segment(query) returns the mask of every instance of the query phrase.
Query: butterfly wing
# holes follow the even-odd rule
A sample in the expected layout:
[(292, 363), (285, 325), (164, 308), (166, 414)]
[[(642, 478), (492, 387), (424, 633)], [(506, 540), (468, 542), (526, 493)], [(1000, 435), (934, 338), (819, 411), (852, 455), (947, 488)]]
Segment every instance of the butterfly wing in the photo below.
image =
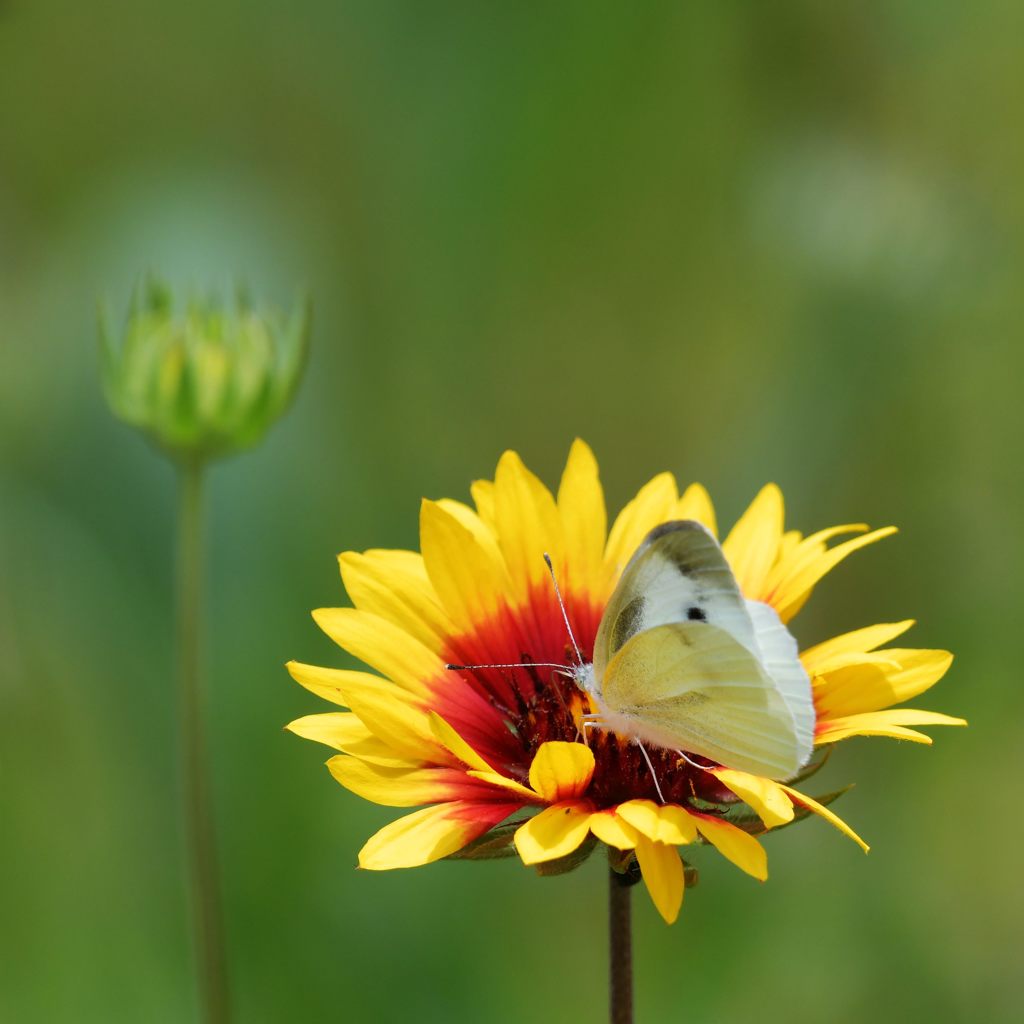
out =
[(809, 676), (800, 659), (797, 642), (771, 606), (750, 599), (746, 603), (754, 627), (756, 644), (762, 667), (777, 688), (792, 716), (798, 747), (801, 753), (801, 765), (811, 758), (816, 720)]
[(663, 624), (636, 634), (616, 652), (605, 669), (600, 703), (609, 728), (660, 746), (702, 755), (726, 766), (781, 780), (797, 772), (804, 758), (803, 745), (797, 735), (790, 709), (757, 658), (724, 629), (702, 622)]
[(649, 533), (625, 568), (602, 617), (595, 643), (593, 660), (595, 678), (599, 687), (610, 661), (633, 636), (660, 625), (681, 622), (702, 622), (723, 629), (749, 650), (756, 650), (754, 630), (748, 609), (720, 547), (708, 530), (696, 521), (682, 520), (665, 523)]

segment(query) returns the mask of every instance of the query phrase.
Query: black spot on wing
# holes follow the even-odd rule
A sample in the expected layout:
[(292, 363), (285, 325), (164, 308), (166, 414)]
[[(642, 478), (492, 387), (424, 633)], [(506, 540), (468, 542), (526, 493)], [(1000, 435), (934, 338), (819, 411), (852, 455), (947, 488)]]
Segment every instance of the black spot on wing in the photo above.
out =
[(670, 561), (685, 578), (692, 578), (702, 569), (706, 567), (706, 560), (699, 551), (702, 544), (706, 547), (707, 542), (714, 543), (707, 531), (701, 524), (691, 520), (668, 521), (650, 531), (645, 540), (645, 544), (651, 544), (666, 537), (666, 543), (659, 546), (659, 554)]
[(617, 617), (612, 628), (610, 640), (610, 649), (612, 653), (617, 652), (638, 630), (641, 623), (646, 599), (641, 595), (637, 595), (622, 610)]
[(703, 622), (707, 621), (707, 616), (705, 611), (699, 606), (694, 605), (686, 608), (686, 615), (688, 620), (693, 621), (699, 621)]

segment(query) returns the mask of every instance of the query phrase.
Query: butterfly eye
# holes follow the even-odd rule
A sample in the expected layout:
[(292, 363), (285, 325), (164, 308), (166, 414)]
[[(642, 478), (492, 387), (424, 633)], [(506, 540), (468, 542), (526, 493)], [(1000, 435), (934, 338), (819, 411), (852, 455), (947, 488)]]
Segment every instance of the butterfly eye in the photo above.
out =
[(691, 606), (687, 608), (686, 614), (688, 619), (692, 621), (699, 621), (703, 622), (708, 619), (704, 610), (698, 606)]

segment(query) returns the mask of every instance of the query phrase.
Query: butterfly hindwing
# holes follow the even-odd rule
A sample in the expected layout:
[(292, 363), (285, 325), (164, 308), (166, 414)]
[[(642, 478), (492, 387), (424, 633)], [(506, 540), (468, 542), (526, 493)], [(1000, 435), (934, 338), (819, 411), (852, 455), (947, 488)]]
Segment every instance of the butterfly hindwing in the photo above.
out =
[(809, 760), (813, 749), (814, 730), (816, 721), (810, 679), (800, 659), (797, 642), (772, 607), (761, 602), (748, 600), (746, 604), (754, 627), (756, 643), (763, 669), (775, 685), (791, 713), (802, 764)]
[(726, 631), (704, 622), (662, 624), (631, 637), (608, 663), (603, 680), (602, 701), (608, 727), (663, 747), (698, 754), (731, 767), (772, 778), (784, 778), (798, 771), (803, 757), (789, 708), (757, 658)]
[(603, 615), (594, 647), (594, 668), (596, 679), (601, 680), (607, 665), (632, 637), (660, 625), (678, 622), (703, 622), (723, 629), (750, 650), (755, 649), (754, 630), (746, 605), (719, 545), (707, 529), (695, 521), (681, 520), (664, 523), (650, 532), (627, 564)]

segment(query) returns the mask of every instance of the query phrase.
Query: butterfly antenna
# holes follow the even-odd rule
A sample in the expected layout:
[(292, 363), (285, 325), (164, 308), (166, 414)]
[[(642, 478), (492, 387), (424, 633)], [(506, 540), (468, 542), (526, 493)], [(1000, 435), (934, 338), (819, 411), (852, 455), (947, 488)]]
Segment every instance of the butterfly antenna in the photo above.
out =
[(692, 759), (685, 753), (680, 750), (675, 751), (683, 761), (693, 767), (706, 772), (710, 772), (711, 766), (704, 765), (700, 764)]
[(520, 662), (518, 663), (462, 664), (446, 663), (445, 668), (452, 671), (486, 669), (536, 668), (542, 667), (565, 670), (565, 665), (556, 663)]
[(546, 551), (543, 556), (549, 570), (556, 595), (567, 631), (578, 661), (580, 665), (584, 665), (584, 660), (570, 624), (565, 604), (563, 600), (553, 567), (552, 560), (549, 554)]
[(660, 802), (663, 806), (666, 803), (651, 759), (644, 745), (638, 739), (636, 742), (641, 752), (649, 770)]

